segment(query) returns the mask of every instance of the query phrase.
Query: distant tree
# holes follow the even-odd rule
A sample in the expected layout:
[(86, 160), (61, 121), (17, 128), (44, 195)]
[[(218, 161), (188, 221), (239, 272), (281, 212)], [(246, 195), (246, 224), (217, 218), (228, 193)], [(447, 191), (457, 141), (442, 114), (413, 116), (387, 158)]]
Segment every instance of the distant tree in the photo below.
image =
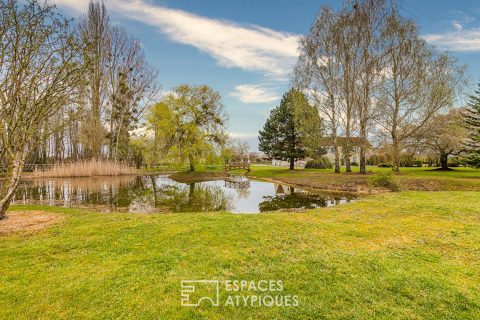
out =
[(107, 97), (107, 67), (108, 57), (110, 53), (110, 22), (106, 7), (103, 2), (98, 2), (90, 1), (87, 14), (80, 21), (77, 28), (83, 43), (85, 44), (83, 52), (83, 59), (89, 62), (89, 67), (85, 74), (85, 80), (88, 82), (85, 88), (88, 107), (88, 116), (86, 120), (82, 122), (82, 143), (88, 156), (97, 158), (101, 158), (102, 147), (106, 135), (106, 131), (102, 124), (102, 114), (105, 108), (105, 104)]
[(305, 94), (297, 90), (291, 90), (290, 94), (294, 107), (294, 116), (301, 138), (301, 142), (306, 151), (307, 156), (315, 158), (325, 155), (326, 151), (321, 145), (321, 140), (325, 131), (323, 120), (320, 116), (317, 107), (310, 104)]
[(81, 58), (82, 48), (74, 36), (68, 21), (61, 17), (54, 6), (45, 1), (29, 0), (21, 5), (16, 0), (0, 1), (0, 134), (1, 146), (0, 157), (7, 167), (6, 175), (0, 191), (0, 220), (4, 217), (18, 185), (27, 155), (38, 141), (38, 133), (50, 130), (46, 123), (65, 106), (75, 103), (79, 95), (79, 88), (83, 85), (85, 65)]
[(328, 7), (322, 7), (311, 28), (308, 34), (302, 37), (300, 41), (300, 55), (294, 71), (294, 82), (297, 87), (305, 91), (314, 102), (320, 113), (326, 120), (326, 126), (332, 139), (334, 156), (334, 168), (335, 173), (340, 173), (340, 155), (338, 143), (338, 133), (340, 129), (342, 109), (340, 103), (341, 69), (341, 65), (337, 57), (338, 53), (336, 34), (337, 24), (337, 16), (334, 10)]
[(460, 110), (455, 109), (446, 114), (435, 115), (430, 122), (424, 127), (417, 141), (421, 141), (422, 146), (427, 150), (437, 154), (440, 161), (441, 169), (448, 170), (448, 157), (451, 155), (458, 155), (462, 150), (462, 143), (466, 136), (466, 131), (462, 126), (462, 114)]
[(231, 160), (236, 161), (248, 161), (249, 153), (249, 145), (247, 141), (242, 140), (238, 138), (231, 138), (233, 139), (229, 139), (228, 144), (227, 142), (226, 147), (223, 151), (223, 156), (226, 161), (227, 159), (227, 162)]
[(189, 165), (189, 171), (194, 171), (197, 163), (206, 153), (216, 146), (221, 146), (225, 143), (226, 137), (225, 130), (227, 119), (221, 97), (218, 92), (205, 85), (195, 86), (191, 86), (184, 84), (175, 88), (174, 92), (167, 95), (160, 103), (153, 107), (150, 113), (149, 120), (150, 125), (154, 128), (155, 133), (156, 149), (165, 151), (181, 161), (187, 161)]
[(465, 84), (466, 80), (463, 66), (458, 66), (456, 59), (446, 53), (440, 54), (433, 49), (420, 37), (417, 26), (411, 21), (403, 18), (395, 11), (387, 20), (382, 33), (382, 45), (385, 51), (383, 71), (378, 101), (380, 115), (377, 123), (387, 135), (392, 146), (393, 170), (399, 171), (402, 151), (408, 144), (439, 111), (444, 110), (453, 104), (458, 93)]
[(475, 95), (470, 96), (470, 100), (464, 114), (464, 124), (468, 132), (468, 137), (464, 145), (465, 150), (467, 154), (466, 158), (466, 162), (470, 165), (479, 169), (480, 165), (480, 83), (477, 90), (475, 90)]
[(310, 152), (314, 152), (314, 149), (309, 150), (308, 145), (310, 144), (309, 139), (316, 140), (323, 135), (321, 121), (316, 108), (309, 105), (305, 96), (300, 92), (292, 88), (291, 90), (285, 93), (279, 106), (273, 109), (263, 128), (259, 133), (259, 149), (272, 158), (283, 160), (290, 161), (290, 170), (294, 170), (294, 164), (296, 159), (303, 158)]

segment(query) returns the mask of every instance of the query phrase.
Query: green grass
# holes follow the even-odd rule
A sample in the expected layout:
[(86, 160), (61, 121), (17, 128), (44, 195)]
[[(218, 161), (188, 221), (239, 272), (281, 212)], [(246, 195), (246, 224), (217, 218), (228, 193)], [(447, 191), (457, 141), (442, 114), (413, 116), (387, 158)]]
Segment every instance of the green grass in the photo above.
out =
[[(480, 204), (478, 192), (401, 192), (369, 196), (356, 203), (301, 213), (277, 213), (253, 215), (237, 215), (225, 213), (198, 213), (151, 215), (129, 214), (99, 214), (80, 210), (42, 207), (28, 207), (66, 215), (65, 221), (49, 229), (33, 234), (18, 233), (0, 236), (0, 319), (181, 319), (476, 319), (480, 317)], [(207, 307), (189, 308), (180, 306), (180, 281), (189, 279), (283, 280), (284, 294), (298, 295), (300, 307)], [(25, 210), (23, 206), (12, 210)], [(227, 298), (222, 291), (221, 300)]]
[[(364, 191), (368, 189), (368, 176), (380, 171), (390, 171), (390, 168), (379, 168), (375, 166), (371, 166), (367, 167), (368, 175), (363, 175), (358, 173), (358, 167), (352, 167), (354, 172), (346, 174), (342, 166), (342, 174), (335, 174), (332, 169), (298, 169), (291, 171), (286, 168), (270, 166), (263, 166), (253, 165), (248, 175), (252, 177), (263, 179), (273, 179), (300, 186), (305, 188), (338, 190), (349, 191)], [(403, 190), (428, 191), (480, 191), (480, 170), (469, 168), (456, 168), (452, 171), (439, 171), (432, 168), (422, 167), (424, 168), (401, 168), (401, 173), (396, 175), (399, 180)]]
[[(121, 213), (103, 214), (83, 210), (32, 206), (26, 207), (16, 206), (12, 210), (42, 210), (65, 216), (62, 222), (48, 229), (34, 233), (0, 234), (0, 319), (325, 319), (479, 319), (480, 313), (480, 171), (462, 168), (446, 172), (434, 171), (429, 168), (403, 168), (398, 177), (404, 191), (397, 193), (386, 193), (365, 197), (357, 203), (299, 213), (276, 213), (252, 215), (237, 215), (226, 213), (191, 213), (150, 215)], [(215, 307), (204, 305), (197, 308), (182, 307), (180, 303), (180, 281), (200, 279), (231, 280), (283, 280), (284, 295), (298, 295), (300, 307)], [(368, 176), (355, 173), (332, 174), (331, 170), (290, 170), (269, 166), (253, 166), (248, 175), (263, 179), (271, 179), (314, 189), (366, 189)], [(201, 170), (187, 179), (222, 174), (217, 170)], [(227, 293), (222, 289), (220, 302), (225, 302)], [(391, 169), (368, 167), (373, 172)], [(434, 190), (439, 192), (426, 192), (417, 190)], [(241, 292), (246, 295), (259, 293)]]

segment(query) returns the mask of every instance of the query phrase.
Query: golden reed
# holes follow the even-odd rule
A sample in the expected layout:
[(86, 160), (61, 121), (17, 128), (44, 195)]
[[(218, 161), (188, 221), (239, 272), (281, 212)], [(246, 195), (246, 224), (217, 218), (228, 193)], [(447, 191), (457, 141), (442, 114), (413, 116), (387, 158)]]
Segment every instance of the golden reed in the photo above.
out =
[(137, 170), (123, 163), (116, 163), (104, 160), (96, 160), (86, 160), (68, 164), (56, 164), (51, 168), (44, 170), (34, 170), (32, 177), (50, 177), (61, 178), (82, 177), (105, 176), (112, 176), (129, 175), (137, 173)]

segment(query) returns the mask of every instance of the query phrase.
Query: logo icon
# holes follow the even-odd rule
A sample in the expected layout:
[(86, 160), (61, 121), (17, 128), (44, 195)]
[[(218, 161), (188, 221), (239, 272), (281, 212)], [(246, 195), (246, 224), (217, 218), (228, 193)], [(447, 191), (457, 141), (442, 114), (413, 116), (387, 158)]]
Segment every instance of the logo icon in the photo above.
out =
[(220, 281), (216, 280), (181, 280), (181, 305), (188, 307), (196, 307), (201, 306), (202, 302), (206, 303), (210, 302), (211, 305), (216, 307), (219, 306), (219, 293)]

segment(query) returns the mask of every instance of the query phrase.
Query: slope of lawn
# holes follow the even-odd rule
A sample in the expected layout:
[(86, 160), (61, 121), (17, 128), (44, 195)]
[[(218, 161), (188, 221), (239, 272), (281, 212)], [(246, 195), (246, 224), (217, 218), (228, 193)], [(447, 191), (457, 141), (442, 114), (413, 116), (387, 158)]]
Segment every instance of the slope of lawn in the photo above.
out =
[[(364, 191), (368, 190), (368, 177), (376, 172), (383, 171), (391, 171), (391, 168), (381, 168), (374, 166), (367, 167), (368, 175), (363, 175), (358, 173), (359, 167), (352, 167), (353, 173), (344, 173), (344, 167), (342, 167), (342, 174), (334, 174), (331, 169), (296, 169), (292, 171), (282, 167), (253, 165), (251, 171), (247, 174), (248, 176), (263, 179), (272, 179), (296, 185), (304, 188), (338, 190), (345, 191)], [(480, 191), (480, 170), (471, 168), (455, 168), (451, 171), (440, 171), (433, 168), (423, 167), (421, 168), (401, 168), (401, 172), (395, 175), (400, 183), (403, 190), (432, 191), (446, 191), (450, 190), (465, 191)]]
[[(253, 215), (237, 215), (225, 213), (198, 213), (151, 215), (129, 214), (102, 214), (73, 209), (38, 207), (14, 207), (16, 211), (31, 209), (47, 211), (64, 216), (61, 222), (44, 230), (31, 233), (20, 232), (0, 235), (0, 319), (247, 319), (478, 319), (480, 315), (480, 196), (477, 191), (458, 192), (413, 192), (387, 193), (367, 197), (356, 203), (301, 213), (272, 213)], [(242, 307), (220, 306), (182, 307), (180, 303), (180, 282), (194, 279), (283, 280), (284, 294), (298, 295), (300, 307)], [(221, 301), (226, 298), (226, 292), (221, 292)]]

